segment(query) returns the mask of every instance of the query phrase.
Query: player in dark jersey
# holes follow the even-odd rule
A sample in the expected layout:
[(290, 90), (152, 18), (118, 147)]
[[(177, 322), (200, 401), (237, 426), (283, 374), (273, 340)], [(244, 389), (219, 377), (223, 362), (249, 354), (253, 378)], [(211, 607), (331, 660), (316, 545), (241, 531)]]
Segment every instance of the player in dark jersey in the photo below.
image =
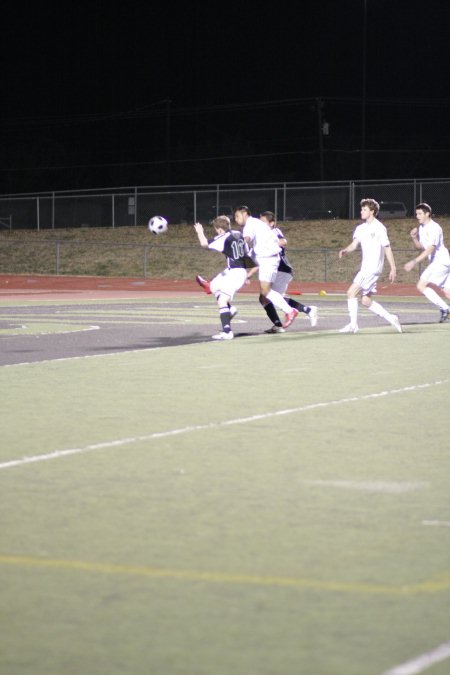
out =
[(238, 312), (231, 304), (234, 295), (245, 283), (247, 279), (247, 269), (249, 262), (247, 245), (241, 232), (231, 229), (231, 221), (227, 216), (221, 215), (210, 222), (216, 232), (214, 239), (208, 240), (200, 223), (193, 225), (202, 248), (218, 251), (224, 254), (227, 260), (227, 267), (210, 281), (198, 275), (196, 280), (208, 294), (213, 293), (217, 299), (222, 327), (222, 331), (211, 337), (216, 340), (230, 340), (235, 336), (231, 330), (231, 319)]
[[(289, 284), (293, 278), (293, 270), (286, 256), (285, 249), (287, 242), (282, 232), (276, 225), (275, 215), (270, 211), (266, 211), (260, 214), (260, 219), (268, 223), (269, 225), (277, 234), (281, 248), (280, 259), (277, 276), (273, 284), (273, 288), (283, 295), (285, 295)], [(273, 304), (261, 296), (260, 301), (273, 325), (266, 333), (279, 333), (284, 332), (284, 329)], [(309, 306), (298, 302), (290, 298), (285, 298), (287, 302), (290, 306), (307, 315), (313, 327), (317, 325), (318, 316), (318, 310), (316, 306)]]

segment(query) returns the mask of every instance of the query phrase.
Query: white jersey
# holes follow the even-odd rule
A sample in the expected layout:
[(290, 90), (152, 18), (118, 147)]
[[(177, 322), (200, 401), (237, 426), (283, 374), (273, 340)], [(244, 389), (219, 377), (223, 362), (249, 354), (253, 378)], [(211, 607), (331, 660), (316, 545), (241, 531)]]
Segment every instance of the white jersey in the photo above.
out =
[(448, 249), (444, 246), (443, 233), (441, 226), (433, 220), (429, 220), (426, 224), (420, 224), (418, 227), (418, 238), (424, 250), (425, 249), (432, 245), (436, 248), (429, 257), (430, 262), (434, 262), (438, 264), (449, 265), (450, 263), (450, 255)]
[(378, 220), (375, 218), (370, 222), (364, 222), (356, 227), (353, 234), (353, 238), (357, 240), (361, 247), (362, 253), (362, 258), (361, 271), (367, 274), (381, 274), (384, 263), (385, 247), (390, 246), (386, 227)]
[(243, 235), (251, 239), (249, 246), (253, 248), (253, 251), (256, 258), (265, 257), (279, 256), (281, 250), (278, 241), (278, 237), (275, 231), (265, 222), (255, 217), (249, 216), (243, 228)]

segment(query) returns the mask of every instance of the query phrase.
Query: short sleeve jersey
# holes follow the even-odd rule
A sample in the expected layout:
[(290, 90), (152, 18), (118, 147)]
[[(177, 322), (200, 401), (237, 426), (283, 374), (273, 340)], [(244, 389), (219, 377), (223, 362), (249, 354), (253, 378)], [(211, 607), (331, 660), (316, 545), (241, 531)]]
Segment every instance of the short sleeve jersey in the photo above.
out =
[(450, 263), (450, 257), (448, 249), (444, 246), (443, 233), (441, 226), (433, 220), (431, 220), (424, 224), (420, 224), (418, 228), (418, 238), (424, 249), (428, 248), (432, 244), (435, 248), (434, 252), (429, 257), (430, 262), (435, 262), (440, 264), (449, 265)]
[(250, 247), (251, 246), (256, 257), (271, 257), (280, 254), (280, 249), (276, 232), (265, 222), (257, 218), (250, 216), (247, 220), (243, 229), (243, 233), (244, 237), (249, 237), (251, 241)]
[[(280, 260), (278, 268), (278, 271), (287, 273), (292, 275), (293, 269), (288, 260), (285, 252), (285, 248), (281, 246), (280, 251)], [(273, 228), (273, 230), (277, 235), (278, 239), (285, 239), (283, 232), (278, 228)]]
[(359, 242), (362, 252), (362, 257), (361, 270), (369, 274), (381, 274), (383, 269), (384, 261), (385, 247), (390, 246), (386, 228), (380, 221), (375, 218), (370, 223), (366, 222), (358, 225), (355, 229), (352, 237)]
[(245, 260), (247, 253), (247, 249), (243, 235), (240, 231), (231, 230), (231, 231), (217, 236), (208, 242), (208, 248), (222, 253), (226, 256), (228, 268), (245, 268), (246, 266)]

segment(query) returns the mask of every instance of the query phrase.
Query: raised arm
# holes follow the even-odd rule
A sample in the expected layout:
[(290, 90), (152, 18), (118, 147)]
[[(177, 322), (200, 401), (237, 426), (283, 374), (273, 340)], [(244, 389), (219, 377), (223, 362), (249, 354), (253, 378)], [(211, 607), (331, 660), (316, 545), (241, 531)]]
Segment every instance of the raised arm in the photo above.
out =
[(200, 244), (203, 248), (208, 248), (208, 241), (206, 235), (205, 236), (203, 225), (200, 223), (194, 223), (194, 228), (197, 234)]

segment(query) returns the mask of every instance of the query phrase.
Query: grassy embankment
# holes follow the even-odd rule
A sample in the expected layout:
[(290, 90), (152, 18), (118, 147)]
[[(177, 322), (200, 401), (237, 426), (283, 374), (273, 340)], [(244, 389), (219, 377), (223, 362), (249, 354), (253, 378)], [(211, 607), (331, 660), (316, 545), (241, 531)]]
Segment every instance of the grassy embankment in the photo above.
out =
[[(191, 225), (171, 225), (168, 233), (158, 236), (151, 235), (145, 226), (117, 228), (76, 228), (38, 231), (22, 230), (0, 232), (0, 273), (29, 274), (53, 274), (57, 271), (66, 275), (142, 276), (157, 277), (191, 278), (197, 271), (207, 276), (215, 273), (223, 264), (223, 257), (201, 249)], [(350, 274), (359, 264), (360, 257), (357, 253), (344, 264), (338, 260), (337, 251), (350, 242), (356, 221), (338, 220), (334, 221), (296, 221), (280, 224), (289, 242), (289, 257), (297, 273), (297, 278), (305, 281), (323, 278), (325, 263), (329, 280), (348, 280)], [(411, 275), (406, 275), (401, 269), (403, 263), (414, 253), (408, 231), (415, 225), (415, 219), (387, 220), (389, 235), (399, 270), (399, 281), (411, 281)], [(439, 220), (443, 228), (446, 242), (450, 244), (450, 218)], [(207, 228), (207, 236), (213, 236), (212, 228)], [(324, 249), (327, 249), (326, 264)]]

